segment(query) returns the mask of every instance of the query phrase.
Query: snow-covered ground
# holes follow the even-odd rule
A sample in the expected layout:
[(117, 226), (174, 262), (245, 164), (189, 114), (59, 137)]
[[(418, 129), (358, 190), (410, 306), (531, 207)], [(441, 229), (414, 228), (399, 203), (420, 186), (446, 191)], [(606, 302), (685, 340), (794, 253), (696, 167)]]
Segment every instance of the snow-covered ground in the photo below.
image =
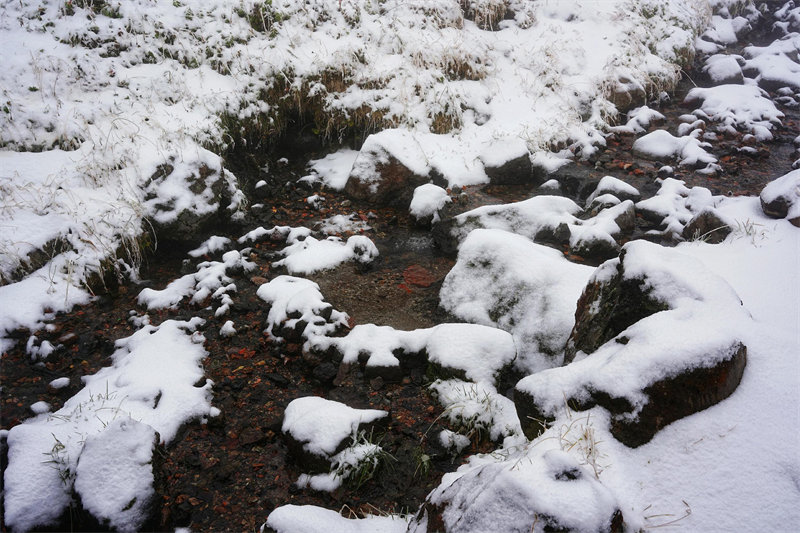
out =
[[(237, 179), (224, 166), (224, 154), (234, 143), (255, 150), (285, 130), (289, 116), (304, 109), (319, 136), (335, 140), (349, 129), (380, 132), (367, 138), (361, 153), (348, 149), (310, 163), (305, 181), (341, 190), (350, 176), (375, 185), (381, 180), (377, 165), (392, 157), (419, 175), (440, 175), (449, 186), (488, 183), (487, 171), (520, 157), (547, 162), (590, 156), (603, 146), (619, 106), (636, 108), (618, 130), (640, 135), (633, 148), (643, 155), (713, 173), (723, 167), (710, 151), (715, 131), (767, 142), (783, 117), (764, 89), (797, 93), (800, 10), (789, 3), (776, 15), (786, 36), (769, 47), (747, 47), (740, 57), (723, 54), (758, 16), (752, 5), (736, 0), (343, 1), (297, 0), (69, 2), (19, 0), (0, 5), (0, 106), (0, 351), (12, 347), (11, 331), (30, 329), (27, 349), (32, 358), (46, 358), (53, 346), (34, 337), (59, 312), (90, 301), (99, 274), (110, 270), (135, 281), (143, 249), (153, 246), (152, 229), (190, 238), (189, 220), (239, 218), (247, 203)], [(346, 360), (357, 359), (365, 346), (395, 364), (394, 348), (424, 352), (432, 363), (462, 371), (464, 379), (438, 381), (432, 386), (454, 427), (479, 424), (498, 444), (494, 454), (473, 456), (429, 495), (429, 504), (445, 506), (442, 521), (450, 531), (533, 527), (526, 512), (559, 515), (575, 530), (601, 530), (620, 509), (628, 532), (670, 525), (689, 531), (792, 530), (800, 520), (800, 230), (788, 220), (767, 217), (757, 197), (723, 198), (667, 177), (659, 194), (634, 205), (663, 219), (653, 237), (679, 237), (697, 215), (710, 209), (733, 230), (721, 244), (690, 240), (635, 263), (669, 308), (625, 329), (626, 336), (561, 367), (576, 300), (589, 280), (603, 280), (615, 260), (598, 269), (571, 264), (558, 253), (532, 241), (541, 227), (565, 225), (576, 240), (600, 236), (614, 246), (618, 231), (608, 214), (634, 207), (629, 186), (606, 179), (588, 203), (603, 197), (614, 205), (589, 221), (575, 218), (582, 209), (570, 199), (542, 196), (517, 204), (484, 208), (458, 228), (459, 259), (439, 295), (443, 307), (476, 326), (448, 325), (408, 333), (377, 325), (360, 325), (345, 337), (329, 337), (347, 324), (347, 314), (333, 309), (312, 281), (287, 275), (262, 284), (257, 294), (268, 304), (267, 331), (278, 341), (278, 327), (301, 327), (308, 347), (340, 347)], [(147, 518), (147, 502), (154, 497), (149, 464), (156, 445), (174, 440), (181, 424), (219, 414), (212, 405), (213, 383), (204, 376), (200, 319), (152, 324), (136, 315), (137, 333), (118, 341), (111, 366), (83, 379), (83, 389), (55, 413), (44, 403), (31, 406), (36, 416), (4, 433), (9, 449), (3, 496), (6, 525), (16, 532), (54, 523), (76, 494), (95, 517), (120, 530), (136, 530)], [(640, 447), (629, 448), (614, 438), (612, 416), (602, 407), (555, 410), (548, 428), (538, 438), (525, 438), (511, 400), (496, 391), (492, 376), (505, 365), (530, 375), (524, 391), (542, 370), (566, 390), (597, 389), (624, 396), (638, 409), (650, 375), (712, 364), (712, 358), (693, 359), (692, 349), (722, 338), (746, 345), (748, 362), (738, 389), (720, 403), (667, 425)], [(224, 251), (221, 261), (207, 261), (159, 291), (143, 289), (138, 302), (149, 309), (175, 308), (186, 300), (217, 299), (219, 318), (236, 302), (230, 272), (253, 270), (243, 246), (266, 235), (287, 241), (276, 266), (301, 276), (352, 260), (368, 263), (380, 252), (363, 234), (344, 240), (323, 235), (348, 221), (326, 220), (320, 228), (256, 228), (237, 241), (221, 236), (197, 245), (192, 257)], [(269, 514), (268, 525), (278, 531), (425, 531), (429, 508), (412, 518), (376, 517), (355, 523), (320, 508), (285, 506)], [(644, 106), (646, 95), (669, 89), (696, 51), (711, 55), (704, 71), (721, 86), (691, 91), (686, 102), (696, 106), (678, 132), (646, 131), (662, 117)], [(436, 219), (450, 197), (443, 187), (422, 185), (411, 202), (411, 215)], [(790, 199), (788, 218), (796, 217), (800, 199), (797, 176), (786, 176), (765, 195)], [(488, 338), (500, 339), (486, 359), (475, 348)], [(461, 450), (465, 436), (449, 432), (439, 438)], [(630, 257), (648, 256), (646, 246), (626, 245)], [(220, 334), (236, 336), (235, 323), (226, 321)], [(631, 357), (639, 342), (644, 348), (645, 362)], [(287, 431), (303, 416), (289, 412)]]

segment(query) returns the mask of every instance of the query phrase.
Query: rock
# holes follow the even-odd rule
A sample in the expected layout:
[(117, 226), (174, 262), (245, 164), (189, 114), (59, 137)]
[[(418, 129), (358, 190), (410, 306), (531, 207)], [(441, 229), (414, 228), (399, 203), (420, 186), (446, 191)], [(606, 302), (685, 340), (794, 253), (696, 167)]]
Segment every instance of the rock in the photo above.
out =
[(310, 396), (293, 400), (285, 409), (282, 432), (290, 452), (305, 472), (326, 472), (330, 470), (332, 457), (347, 447), (353, 437), (361, 431), (370, 431), (377, 427), (386, 427), (389, 420), (388, 412), (374, 409), (355, 409), (341, 403), (324, 399), (319, 397)]
[(235, 177), (222, 167), (220, 158), (215, 158), (213, 167), (204, 162), (187, 163), (178, 161), (173, 157), (159, 166), (144, 185), (144, 206), (145, 214), (160, 238), (172, 240), (191, 240), (220, 218), (234, 202), (234, 197), (238, 191)]
[(523, 430), (529, 438), (534, 438), (544, 430), (543, 421), (552, 420), (566, 403), (574, 410), (584, 410), (599, 404), (612, 414), (611, 433), (627, 446), (638, 446), (647, 442), (663, 427), (676, 420), (720, 402), (734, 391), (740, 382), (746, 363), (746, 348), (737, 337), (741, 324), (751, 318), (730, 286), (695, 259), (646, 241), (634, 241), (624, 246), (619, 258), (605, 262), (593, 274), (578, 302), (574, 326), (566, 346), (564, 367), (548, 370), (523, 378), (515, 387), (514, 400)]
[(448, 532), (453, 533), (506, 533), (538, 531), (623, 532), (623, 515), (612, 493), (565, 451), (550, 450), (540, 454), (537, 450), (506, 461), (479, 464), (470, 468), (456, 479), (444, 482), (429, 495), (407, 528), (408, 533)]
[(367, 201), (372, 204), (408, 206), (415, 188), (428, 183), (430, 171), (425, 154), (411, 132), (396, 130), (386, 130), (378, 134), (370, 135), (364, 143), (354, 163), (344, 191), (353, 198)]
[(104, 431), (88, 437), (79, 458), (75, 473), (74, 491), (79, 498), (81, 507), (100, 524), (118, 531), (140, 531), (147, 521), (157, 516), (160, 506), (160, 498), (156, 498), (154, 469), (158, 467), (155, 450), (161, 437), (151, 426), (129, 418), (113, 421)]
[(516, 157), (497, 166), (485, 166), (484, 169), (492, 184), (514, 185), (523, 184), (531, 184), (537, 186), (543, 183), (547, 177), (547, 172), (542, 168), (533, 164), (529, 155), (526, 150), (526, 153)]
[(326, 384), (332, 383), (336, 377), (338, 372), (338, 367), (330, 362), (324, 362), (314, 367), (312, 373), (313, 377), (321, 383)]
[(266, 437), (263, 432), (259, 429), (254, 427), (247, 427), (240, 432), (238, 437), (240, 445), (245, 446), (250, 446), (264, 441)]
[(788, 218), (793, 225), (800, 227), (800, 170), (794, 170), (768, 184), (762, 191), (760, 195), (760, 200), (762, 209), (767, 216), (778, 219), (783, 218)]
[(694, 216), (687, 224), (684, 228), (682, 235), (686, 240), (702, 240), (711, 244), (717, 244), (723, 241), (732, 231), (731, 225), (723, 219), (721, 215), (714, 209), (710, 207), (706, 207)]
[(606, 96), (610, 102), (614, 104), (621, 113), (646, 103), (646, 92), (642, 84), (623, 75), (612, 83)]
[(440, 306), (462, 320), (496, 327), (512, 333), (517, 347), (517, 366), (521, 369), (532, 371), (559, 365), (563, 362), (563, 349), (574, 322), (574, 304), (593, 268), (568, 262), (559, 251), (534, 243), (522, 236), (496, 229), (477, 229), (470, 232), (460, 247), (457, 262), (446, 277), (440, 291)]

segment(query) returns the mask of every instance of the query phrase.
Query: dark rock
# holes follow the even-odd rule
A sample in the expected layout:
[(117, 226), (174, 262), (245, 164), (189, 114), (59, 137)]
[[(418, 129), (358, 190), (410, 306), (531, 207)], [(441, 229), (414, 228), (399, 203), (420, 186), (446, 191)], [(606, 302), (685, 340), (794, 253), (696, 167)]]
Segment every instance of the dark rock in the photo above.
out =
[(711, 208), (707, 208), (702, 210), (691, 219), (684, 228), (682, 235), (685, 239), (690, 240), (698, 239), (713, 244), (721, 243), (732, 231), (731, 226), (724, 221), (715, 210)]
[(265, 435), (260, 429), (252, 427), (248, 427), (239, 432), (239, 443), (243, 446), (249, 446), (265, 441), (266, 439)]
[(512, 185), (525, 184), (539, 185), (547, 179), (547, 173), (545, 169), (532, 163), (530, 155), (526, 153), (506, 162), (499, 166), (485, 166), (484, 169), (492, 184)]
[(652, 291), (643, 279), (626, 279), (623, 275), (625, 250), (623, 250), (615, 273), (611, 279), (606, 281), (589, 281), (578, 301), (575, 317), (575, 325), (569, 337), (565, 351), (565, 364), (571, 363), (578, 351), (582, 351), (588, 354), (593, 352), (600, 346), (639, 320), (656, 312), (669, 309), (665, 303), (649, 296)]
[(275, 373), (270, 373), (265, 376), (271, 381), (271, 382), (282, 388), (284, 388), (288, 386), (290, 382), (287, 378), (279, 374)]
[(778, 219), (790, 217), (790, 222), (794, 225), (800, 227), (800, 211), (797, 207), (800, 203), (800, 171), (795, 170), (769, 183), (762, 191), (760, 195), (760, 201), (762, 209), (767, 216)]
[(391, 155), (384, 155), (385, 162), (379, 162), (375, 164), (374, 171), (379, 176), (376, 181), (365, 180), (351, 174), (344, 189), (345, 193), (354, 198), (367, 201), (371, 204), (382, 205), (394, 205), (407, 206), (410, 202), (414, 188), (429, 182), (429, 178), (415, 173)]
[(338, 370), (337, 366), (329, 362), (323, 362), (314, 368), (312, 372), (315, 379), (324, 384), (332, 383), (337, 376)]

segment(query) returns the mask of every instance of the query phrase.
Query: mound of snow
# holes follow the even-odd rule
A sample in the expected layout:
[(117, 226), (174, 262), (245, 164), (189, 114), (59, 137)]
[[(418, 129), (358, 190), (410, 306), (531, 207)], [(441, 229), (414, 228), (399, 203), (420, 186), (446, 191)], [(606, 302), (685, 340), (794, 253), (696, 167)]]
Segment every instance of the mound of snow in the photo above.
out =
[(695, 110), (694, 114), (712, 120), (719, 131), (730, 133), (741, 131), (751, 132), (760, 141), (773, 140), (771, 131), (776, 125), (780, 125), (784, 114), (778, 110), (763, 90), (756, 86), (729, 84), (708, 88), (693, 88), (687, 95), (683, 103), (695, 105), (699, 103), (699, 111)]
[(716, 163), (717, 159), (706, 151), (712, 145), (698, 140), (699, 132), (694, 132), (687, 136), (675, 137), (665, 130), (657, 130), (637, 139), (633, 144), (632, 148), (633, 152), (641, 157), (658, 160), (667, 160), (676, 159), (681, 166), (702, 166), (712, 163)]
[[(220, 412), (210, 404), (212, 382), (206, 379), (202, 386), (195, 386), (205, 378), (201, 362), (208, 355), (202, 346), (204, 339), (196, 330), (204, 322), (196, 317), (188, 322), (166, 321), (157, 327), (145, 326), (131, 336), (117, 341), (111, 366), (83, 379), (84, 387), (55, 413), (41, 415), (12, 428), (8, 433), (8, 466), (5, 472), (5, 523), (17, 531), (55, 524), (71, 500), (70, 492), (81, 471), (80, 464), (87, 437), (102, 435), (106, 431), (126, 431), (115, 420), (136, 420), (128, 436), (122, 440), (128, 444), (113, 447), (117, 456), (108, 464), (115, 465), (129, 464), (131, 448), (139, 451), (132, 457), (139, 457), (152, 448), (154, 431), (158, 432), (163, 442), (168, 443), (174, 439), (182, 425), (194, 419), (216, 416)], [(94, 502), (110, 498), (104, 491), (108, 484), (81, 484), (83, 492)], [(129, 489), (142, 486), (141, 476), (147, 474), (134, 460), (127, 472), (136, 472), (128, 481), (135, 482)], [(99, 437), (96, 451), (108, 459), (103, 437)], [(124, 508), (118, 516), (123, 521), (134, 520), (135, 513), (126, 514)], [(84, 468), (92, 481), (97, 479), (92, 468)], [(135, 444), (131, 439), (137, 435), (147, 441)], [(124, 527), (135, 530), (138, 526), (135, 521)], [(143, 503), (148, 494), (139, 494)], [(109, 515), (97, 518), (116, 519)], [(140, 508), (137, 503), (133, 508), (138, 512)]]
[(531, 372), (559, 365), (563, 359), (563, 349), (573, 324), (575, 304), (593, 268), (571, 263), (558, 251), (532, 242), (524, 237), (503, 231), (478, 229), (471, 232), (461, 245), (456, 264), (444, 280), (440, 295), (440, 306), (456, 316), (467, 321), (499, 328), (511, 332), (519, 350), (515, 365), (521, 370)]
[(431, 184), (425, 184), (415, 188), (409, 208), (409, 213), (419, 221), (424, 220), (430, 220), (434, 223), (439, 222), (439, 211), (451, 200), (446, 190), (438, 186)]
[(265, 525), (280, 533), (330, 533), (334, 531), (345, 531), (353, 533), (405, 533), (408, 525), (408, 519), (400, 515), (380, 516), (368, 516), (362, 519), (349, 519), (342, 516), (338, 512), (310, 505), (286, 505), (277, 508), (271, 512)]

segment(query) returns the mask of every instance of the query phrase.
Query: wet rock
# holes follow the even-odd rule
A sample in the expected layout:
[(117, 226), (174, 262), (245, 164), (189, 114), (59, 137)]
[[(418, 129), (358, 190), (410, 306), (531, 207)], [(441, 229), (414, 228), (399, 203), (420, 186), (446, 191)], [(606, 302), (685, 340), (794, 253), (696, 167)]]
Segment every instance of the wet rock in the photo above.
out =
[(248, 427), (239, 432), (239, 441), (240, 445), (245, 446), (251, 446), (258, 443), (265, 441), (266, 438), (264, 433), (260, 429), (253, 427)]
[(722, 242), (732, 231), (731, 225), (726, 221), (722, 217), (714, 208), (707, 207), (694, 216), (684, 228), (682, 235), (686, 240), (702, 240), (711, 244), (716, 244)]
[(767, 185), (762, 191), (760, 195), (760, 200), (762, 209), (767, 216), (778, 219), (783, 218), (788, 218), (793, 225), (800, 227), (800, 170), (795, 170), (775, 180)]
[(312, 373), (313, 377), (323, 384), (328, 384), (333, 382), (337, 375), (338, 371), (338, 367), (330, 362), (324, 362), (314, 367)]

